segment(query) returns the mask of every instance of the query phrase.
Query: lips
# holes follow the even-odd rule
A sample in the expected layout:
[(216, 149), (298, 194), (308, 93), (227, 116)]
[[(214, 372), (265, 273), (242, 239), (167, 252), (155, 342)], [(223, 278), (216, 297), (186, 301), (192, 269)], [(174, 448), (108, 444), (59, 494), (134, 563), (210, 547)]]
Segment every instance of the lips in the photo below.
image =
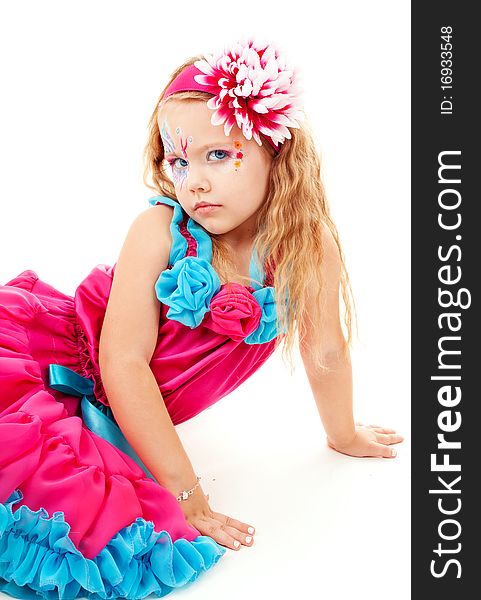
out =
[(196, 206), (194, 210), (196, 210), (200, 208), (204, 208), (214, 206), (220, 206), (222, 205), (212, 204), (203, 204)]

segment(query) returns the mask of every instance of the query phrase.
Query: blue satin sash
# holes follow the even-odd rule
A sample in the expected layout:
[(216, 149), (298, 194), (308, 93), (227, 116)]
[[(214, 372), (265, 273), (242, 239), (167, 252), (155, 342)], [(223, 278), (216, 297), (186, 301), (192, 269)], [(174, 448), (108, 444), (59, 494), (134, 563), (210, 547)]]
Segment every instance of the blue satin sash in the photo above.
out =
[(94, 394), (94, 382), (90, 379), (79, 374), (66, 366), (55, 364), (49, 364), (49, 383), (50, 387), (68, 395), (82, 397), (81, 403), (82, 419), (88, 429), (104, 439), (132, 458), (140, 467), (148, 477), (156, 481), (154, 477), (143, 463), (123, 434), (116, 422), (111, 409), (97, 400)]

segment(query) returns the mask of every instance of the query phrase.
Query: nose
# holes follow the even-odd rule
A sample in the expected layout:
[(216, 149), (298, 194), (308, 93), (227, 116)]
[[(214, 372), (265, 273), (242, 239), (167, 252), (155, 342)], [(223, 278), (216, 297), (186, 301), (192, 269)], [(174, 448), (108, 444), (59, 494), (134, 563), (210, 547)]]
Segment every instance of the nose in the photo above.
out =
[(206, 176), (205, 171), (201, 166), (197, 167), (194, 165), (190, 165), (189, 169), (188, 178), (188, 186), (189, 190), (193, 193), (202, 192), (208, 192), (211, 188), (209, 179)]

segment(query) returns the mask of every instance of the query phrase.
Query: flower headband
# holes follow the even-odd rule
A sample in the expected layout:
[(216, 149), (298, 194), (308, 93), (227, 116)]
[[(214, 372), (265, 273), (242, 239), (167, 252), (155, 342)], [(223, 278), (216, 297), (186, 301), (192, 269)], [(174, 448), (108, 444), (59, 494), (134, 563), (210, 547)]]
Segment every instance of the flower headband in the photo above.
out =
[(250, 39), (246, 44), (238, 43), (216, 55), (208, 55), (183, 69), (173, 81), (164, 93), (163, 100), (176, 92), (196, 90), (209, 92), (215, 96), (206, 103), (208, 108), (215, 110), (211, 117), (211, 124), (216, 125), (224, 124), (224, 133), (228, 137), (235, 122), (247, 140), (253, 139), (261, 146), (260, 133), (264, 134), (273, 148), (278, 152), (278, 145), (291, 137), (288, 127), (299, 128), (297, 120), (304, 116), (300, 109), (299, 90), (297, 86), (297, 73), (286, 65), (285, 61), (272, 45), (259, 44)]

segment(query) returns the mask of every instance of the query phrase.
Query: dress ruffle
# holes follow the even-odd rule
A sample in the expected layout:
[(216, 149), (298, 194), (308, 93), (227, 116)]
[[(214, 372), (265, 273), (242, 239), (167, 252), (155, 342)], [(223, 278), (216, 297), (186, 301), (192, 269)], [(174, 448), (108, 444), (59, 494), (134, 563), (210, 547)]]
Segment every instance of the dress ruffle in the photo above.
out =
[(47, 600), (70, 600), (83, 596), (93, 600), (121, 598), (142, 599), (153, 593), (158, 597), (164, 596), (174, 589), (195, 581), (200, 573), (213, 567), (226, 550), (208, 536), (199, 536), (190, 542), (182, 538), (173, 542), (167, 531), (155, 532), (153, 523), (141, 518), (119, 531), (94, 559), (87, 559), (76, 548), (69, 536), (70, 526), (65, 520), (63, 511), (56, 511), (51, 518), (43, 507), (34, 512), (24, 505), (14, 512), (11, 507), (23, 498), (21, 491), (16, 489), (5, 504), (0, 504), (0, 590), (18, 598), (43, 598)]

